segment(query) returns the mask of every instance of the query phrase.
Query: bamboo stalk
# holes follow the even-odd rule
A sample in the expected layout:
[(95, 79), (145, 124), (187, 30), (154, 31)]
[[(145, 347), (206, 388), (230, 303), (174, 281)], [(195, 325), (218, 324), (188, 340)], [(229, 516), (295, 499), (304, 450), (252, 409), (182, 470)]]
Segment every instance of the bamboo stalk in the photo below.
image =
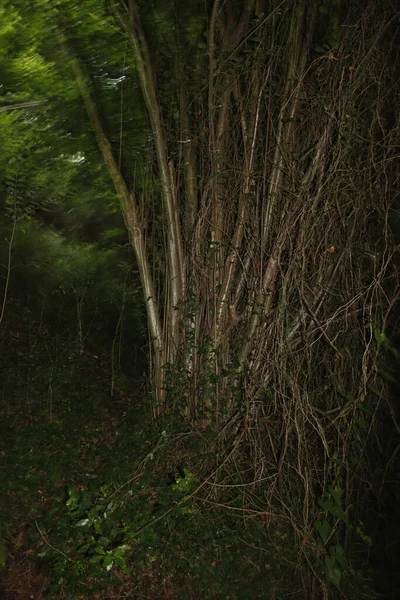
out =
[[(154, 283), (149, 263), (143, 235), (144, 231), (143, 223), (139, 216), (139, 212), (134, 194), (129, 192), (124, 179), (113, 155), (110, 143), (104, 132), (95, 104), (91, 96), (84, 71), (78, 60), (74, 57), (64, 38), (63, 34), (58, 30), (59, 42), (62, 50), (69, 60), (98, 143), (101, 152), (108, 169), (121, 204), (124, 221), (128, 231), (130, 241), (135, 253), (144, 296), (156, 366), (159, 370), (164, 362), (163, 333), (160, 321), (159, 309), (157, 304)], [(162, 384), (160, 378), (157, 378), (156, 393), (159, 399), (162, 395)]]

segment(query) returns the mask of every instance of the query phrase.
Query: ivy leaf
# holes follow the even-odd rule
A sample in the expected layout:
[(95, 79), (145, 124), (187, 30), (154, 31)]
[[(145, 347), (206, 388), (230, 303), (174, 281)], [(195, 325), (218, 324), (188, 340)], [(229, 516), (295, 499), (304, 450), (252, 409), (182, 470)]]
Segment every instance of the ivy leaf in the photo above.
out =
[(341, 572), (339, 568), (336, 567), (332, 569), (332, 570), (329, 574), (329, 575), (331, 579), (338, 587), (340, 586), (341, 576)]
[(341, 501), (343, 494), (343, 489), (339, 486), (328, 486), (328, 491), (337, 505), (341, 506)]
[(338, 562), (342, 569), (346, 569), (348, 566), (348, 560), (343, 547), (342, 546), (338, 544), (339, 545), (331, 546), (329, 549), (329, 553), (330, 555), (335, 557), (336, 561)]
[(324, 560), (327, 574), (330, 579), (339, 587), (341, 579), (341, 572), (339, 568), (335, 566), (336, 564), (336, 560), (334, 556), (332, 556), (326, 555)]
[(323, 543), (325, 544), (329, 537), (332, 529), (331, 526), (328, 521), (324, 520), (317, 520), (313, 523), (315, 528), (319, 534)]
[(336, 561), (334, 556), (328, 555), (326, 555), (324, 559), (324, 562), (328, 572), (332, 570), (334, 568), (335, 564)]

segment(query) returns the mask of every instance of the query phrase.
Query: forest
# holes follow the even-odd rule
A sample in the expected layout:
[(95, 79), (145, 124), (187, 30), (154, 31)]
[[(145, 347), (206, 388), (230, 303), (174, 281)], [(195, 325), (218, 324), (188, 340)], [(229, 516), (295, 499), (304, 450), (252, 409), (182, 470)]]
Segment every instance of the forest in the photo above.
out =
[(0, 600), (351, 600), (400, 598), (400, 509), (400, 324), (400, 81), (400, 16), (396, 0), (0, 0)]

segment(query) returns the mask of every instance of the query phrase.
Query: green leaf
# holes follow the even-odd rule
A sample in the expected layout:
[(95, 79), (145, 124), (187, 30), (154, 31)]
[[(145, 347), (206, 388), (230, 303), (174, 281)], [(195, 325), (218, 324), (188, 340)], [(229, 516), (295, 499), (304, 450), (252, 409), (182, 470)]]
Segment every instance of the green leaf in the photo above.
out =
[(325, 567), (328, 578), (332, 581), (339, 587), (341, 579), (341, 573), (340, 569), (336, 565), (336, 561), (335, 557), (330, 555), (326, 555), (324, 559)]
[(90, 560), (91, 563), (93, 564), (101, 562), (103, 560), (103, 556), (101, 555), (94, 555)]
[(104, 558), (103, 565), (106, 569), (108, 571), (110, 571), (114, 563), (114, 559), (113, 556), (109, 555)]
[(99, 518), (95, 520), (93, 524), (95, 531), (99, 533), (101, 532), (102, 522)]
[(125, 559), (121, 556), (115, 556), (115, 562), (118, 566), (125, 574), (129, 575), (130, 573), (129, 569), (127, 568)]
[(376, 342), (377, 342), (378, 348), (384, 343), (388, 341), (386, 334), (378, 328), (375, 328), (374, 330), (374, 334)]
[(98, 540), (98, 544), (104, 547), (105, 546), (107, 546), (110, 542), (111, 541), (107, 538), (103, 536), (101, 536)]
[(130, 575), (130, 572), (127, 566), (126, 565), (125, 559), (121, 556), (116, 556), (115, 559), (115, 565), (116, 563), (124, 574), (125, 572), (125, 575)]
[(341, 487), (336, 485), (337, 486), (328, 486), (328, 491), (331, 495), (336, 504), (340, 506), (343, 494), (344, 493), (342, 488)]
[(87, 516), (94, 520), (95, 519), (98, 517), (98, 513), (103, 510), (103, 507), (101, 506), (95, 506), (91, 508)]
[(326, 511), (330, 511), (330, 510), (333, 505), (329, 498), (319, 498), (318, 501), (319, 506), (325, 510)]
[(120, 546), (119, 546), (113, 550), (113, 554), (115, 557), (120, 556), (121, 556), (129, 549), (129, 545), (125, 544)]
[(69, 508), (74, 508), (78, 505), (77, 504), (76, 498), (72, 497), (66, 501), (66, 506)]
[(334, 568), (336, 562), (335, 557), (327, 554), (326, 556), (325, 554), (324, 562), (328, 572)]
[(372, 538), (365, 533), (364, 529), (364, 525), (362, 521), (359, 521), (356, 526), (356, 531), (362, 540), (368, 544), (371, 544), (372, 542)]
[(335, 567), (329, 572), (329, 576), (332, 581), (339, 587), (340, 586), (341, 576), (341, 572), (339, 568)]
[(315, 528), (319, 534), (323, 543), (325, 544), (328, 539), (330, 535), (332, 530), (331, 526), (328, 521), (324, 520), (317, 520), (313, 523)]
[(334, 556), (336, 560), (340, 565), (342, 569), (346, 569), (348, 566), (348, 559), (342, 546), (338, 544), (339, 545), (332, 546), (329, 548), (329, 552), (331, 556)]
[(329, 512), (338, 519), (344, 521), (342, 522), (347, 522), (347, 517), (342, 507), (341, 506), (333, 505), (332, 505), (331, 509)]

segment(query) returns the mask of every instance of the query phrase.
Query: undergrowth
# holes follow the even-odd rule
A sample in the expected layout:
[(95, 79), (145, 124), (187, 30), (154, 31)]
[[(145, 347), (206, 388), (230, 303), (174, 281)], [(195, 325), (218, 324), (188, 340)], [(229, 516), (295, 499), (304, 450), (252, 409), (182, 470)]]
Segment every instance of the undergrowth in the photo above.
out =
[[(219, 599), (229, 600), (303, 598), (305, 588), (314, 600), (324, 597), (353, 598), (373, 597), (371, 583), (381, 577), (378, 564), (375, 573), (368, 556), (377, 552), (372, 524), (354, 517), (355, 512), (346, 504), (347, 482), (338, 456), (326, 471), (335, 475), (323, 490), (314, 490), (313, 524), (306, 537), (284, 514), (296, 514), (302, 507), (301, 488), (293, 505), (281, 508), (270, 488), (277, 483), (274, 473), (266, 472), (255, 482), (252, 466), (252, 439), (244, 436), (230, 445), (211, 428), (196, 430), (179, 411), (154, 422), (145, 379), (113, 369), (112, 396), (110, 392), (111, 371), (106, 350), (83, 354), (67, 336), (60, 342), (57, 361), (47, 352), (49, 335), (37, 331), (28, 346), (26, 332), (21, 325), (9, 340), (4, 354), (0, 429), (2, 462), (0, 471), (1, 503), (0, 558), (2, 598), (53, 598), (69, 600), (106, 598)], [(358, 440), (368, 426), (372, 414), (363, 411), (351, 425)], [(376, 343), (388, 347), (397, 360), (397, 353), (378, 329)], [(178, 396), (180, 383), (178, 374), (174, 388)], [(357, 472), (357, 460), (354, 456), (353, 473)]]

